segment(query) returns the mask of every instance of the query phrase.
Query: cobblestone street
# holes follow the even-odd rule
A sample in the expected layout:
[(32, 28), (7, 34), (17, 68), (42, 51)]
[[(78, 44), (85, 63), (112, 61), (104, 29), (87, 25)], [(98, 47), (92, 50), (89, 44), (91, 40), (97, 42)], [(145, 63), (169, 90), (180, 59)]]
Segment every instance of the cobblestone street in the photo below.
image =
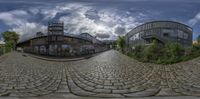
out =
[(29, 97), (38, 96), (42, 97), (47, 95), (50, 96), (56, 95), (59, 96), (59, 94), (72, 96), (73, 97), (85, 96), (92, 97), (118, 97), (116, 98), (128, 97), (163, 96), (200, 96), (200, 58), (197, 58), (190, 61), (176, 64), (172, 65), (158, 65), (138, 62), (114, 50), (110, 50), (99, 54), (91, 58), (77, 61), (66, 62), (62, 62), (50, 61), (42, 60), (28, 56), (24, 56), (23, 53), (14, 52), (0, 57), (0, 96), (5, 97), (5, 96), (18, 97)]

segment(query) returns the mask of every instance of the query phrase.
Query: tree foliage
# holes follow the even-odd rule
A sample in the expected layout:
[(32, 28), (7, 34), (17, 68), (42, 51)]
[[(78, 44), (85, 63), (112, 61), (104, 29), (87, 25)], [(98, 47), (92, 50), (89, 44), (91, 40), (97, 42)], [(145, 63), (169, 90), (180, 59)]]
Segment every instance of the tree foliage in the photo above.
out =
[(11, 49), (15, 49), (15, 47), (19, 39), (19, 35), (15, 32), (11, 31), (7, 31), (2, 33), (6, 47), (6, 51), (9, 51)]
[(133, 56), (134, 54), (135, 58), (139, 58), (143, 57), (143, 51), (145, 47), (144, 45), (136, 45), (134, 51), (133, 52)]
[(159, 56), (159, 51), (158, 53), (159, 49), (158, 42), (155, 40), (153, 40), (153, 41), (150, 45), (145, 48), (144, 49), (144, 60), (147, 61), (153, 60), (157, 60)]
[(169, 64), (181, 61), (181, 59), (184, 55), (184, 48), (178, 43), (169, 43), (165, 45), (164, 52), (164, 56), (159, 60), (161, 60), (165, 63), (169, 63)]
[(167, 46), (165, 47), (166, 51), (165, 52), (167, 53), (165, 53), (167, 57), (176, 57), (182, 55), (183, 51), (183, 47), (178, 43), (170, 43), (165, 45)]
[(119, 36), (117, 40), (117, 44), (118, 48), (121, 52), (124, 52), (125, 46), (125, 37), (123, 36)]
[(158, 42), (154, 40), (151, 44), (145, 46), (143, 45), (137, 45), (133, 51), (131, 55), (131, 57), (133, 57), (138, 60), (144, 62), (149, 62), (161, 64), (169, 64), (176, 63), (181, 61), (185, 61), (196, 57), (200, 56), (200, 45), (194, 45), (190, 48), (184, 48), (178, 43), (169, 43), (164, 45), (159, 45), (159, 43)]

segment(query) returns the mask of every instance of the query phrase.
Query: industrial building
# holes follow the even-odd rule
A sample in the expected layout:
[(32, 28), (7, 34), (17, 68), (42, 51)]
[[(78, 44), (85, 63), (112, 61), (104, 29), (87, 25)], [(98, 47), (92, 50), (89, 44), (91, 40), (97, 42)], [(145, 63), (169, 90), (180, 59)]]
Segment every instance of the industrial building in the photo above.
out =
[(102, 42), (91, 35), (87, 33), (83, 33), (79, 35), (75, 35), (64, 33), (64, 23), (49, 23), (48, 26), (48, 31), (47, 35), (41, 32), (36, 33), (36, 37), (30, 39), (19, 43), (18, 42), (17, 47), (23, 49), (24, 52), (32, 53), (36, 54), (54, 56), (78, 56), (87, 54), (91, 54), (103, 51), (107, 49), (108, 48), (104, 47)]
[(157, 40), (159, 43), (164, 45), (164, 44), (172, 42), (176, 42), (180, 44), (184, 47), (190, 47), (192, 44), (192, 36), (193, 32), (192, 28), (184, 24), (178, 22), (170, 21), (151, 21), (153, 22), (148, 22), (144, 24), (138, 26), (129, 32), (125, 35), (126, 44), (128, 49), (126, 50), (130, 50), (134, 49), (136, 45), (147, 45), (153, 41), (153, 40)]

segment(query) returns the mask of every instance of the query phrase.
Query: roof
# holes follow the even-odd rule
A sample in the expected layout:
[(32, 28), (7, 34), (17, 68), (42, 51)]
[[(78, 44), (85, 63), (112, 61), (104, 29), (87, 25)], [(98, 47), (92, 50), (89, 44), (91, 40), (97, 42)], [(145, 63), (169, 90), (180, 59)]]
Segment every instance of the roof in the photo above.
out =
[[(92, 41), (90, 39), (84, 38), (79, 35), (69, 34), (64, 34), (65, 37), (68, 37), (80, 39), (88, 41)], [(33, 37), (29, 39), (19, 42), (18, 41), (18, 45), (20, 43), (26, 42), (30, 40), (38, 38), (43, 38), (48, 36), (46, 35), (42, 35), (44, 36), (34, 37)]]
[[(67, 37), (75, 38), (84, 40), (88, 41), (93, 42), (94, 39), (99, 42), (102, 42), (100, 40), (95, 38), (95, 37), (88, 33), (82, 33), (78, 35), (79, 34), (75, 35), (75, 34), (64, 33), (64, 36)], [(23, 41), (18, 42), (18, 44), (21, 43), (23, 43), (33, 39), (47, 37), (47, 35), (45, 34), (41, 36), (36, 36), (25, 40)], [(83, 36), (83, 35), (87, 35), (93, 38), (93, 39), (88, 38)]]
[[(90, 40), (92, 40), (94, 44), (95, 42), (98, 43), (102, 43), (102, 41), (98, 39), (94, 36), (90, 35), (92, 34), (86, 33), (81, 33), (79, 36), (82, 38)], [(84, 36), (89, 36), (91, 38), (86, 37)]]
[(186, 26), (187, 27), (192, 29), (192, 28), (185, 24), (179, 22), (166, 20), (158, 20), (156, 21), (150, 21), (140, 25), (136, 27), (136, 28), (145, 24), (153, 23), (160, 22), (167, 22), (174, 23)]
[(152, 23), (162, 22), (166, 22), (179, 24), (184, 26), (192, 30), (193, 32), (193, 29), (189, 26), (185, 24), (178, 22), (172, 21), (162, 20), (158, 20), (156, 21), (152, 21), (146, 22), (136, 27), (129, 31), (126, 35), (138, 28), (144, 25)]

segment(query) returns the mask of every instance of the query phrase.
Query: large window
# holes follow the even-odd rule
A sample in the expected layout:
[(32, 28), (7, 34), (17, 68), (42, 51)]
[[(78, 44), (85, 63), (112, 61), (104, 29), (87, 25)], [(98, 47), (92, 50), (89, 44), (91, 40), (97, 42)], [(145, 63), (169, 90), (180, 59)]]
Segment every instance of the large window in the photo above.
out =
[(178, 30), (178, 37), (184, 39), (188, 39), (189, 36), (188, 33), (186, 33), (180, 30)]
[(168, 37), (169, 35), (169, 33), (163, 33), (164, 38), (165, 37)]
[(189, 35), (186, 33), (184, 33), (184, 39), (188, 39)]
[(162, 32), (166, 33), (170, 33), (175, 31), (171, 29), (170, 29), (163, 29)]
[(158, 23), (155, 23), (155, 26), (156, 28), (161, 26), (160, 22), (156, 22)]
[(173, 32), (175, 31), (172, 29), (162, 29), (162, 32), (163, 36), (168, 37), (169, 36), (173, 37), (177, 37), (177, 34)]
[(178, 31), (178, 38), (183, 38), (184, 34), (183, 36), (183, 31), (179, 30)]
[(173, 32), (169, 34), (173, 37), (177, 37), (177, 33), (175, 32)]

